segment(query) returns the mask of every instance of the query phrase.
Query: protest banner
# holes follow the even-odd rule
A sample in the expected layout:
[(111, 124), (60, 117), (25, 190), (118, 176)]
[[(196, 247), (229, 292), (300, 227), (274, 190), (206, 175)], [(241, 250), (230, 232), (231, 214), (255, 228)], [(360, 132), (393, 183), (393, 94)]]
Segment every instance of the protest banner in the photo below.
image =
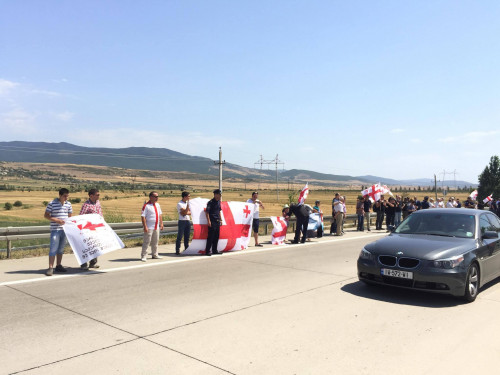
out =
[(79, 264), (82, 264), (109, 252), (126, 247), (118, 236), (99, 214), (87, 214), (68, 218), (63, 226), (65, 234)]

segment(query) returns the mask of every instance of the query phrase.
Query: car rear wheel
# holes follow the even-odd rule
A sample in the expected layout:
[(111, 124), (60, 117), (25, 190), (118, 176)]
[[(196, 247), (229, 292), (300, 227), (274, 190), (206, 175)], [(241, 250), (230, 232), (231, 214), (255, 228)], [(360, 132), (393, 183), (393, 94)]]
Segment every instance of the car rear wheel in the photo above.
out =
[(473, 263), (469, 268), (466, 279), (466, 282), (464, 298), (467, 302), (473, 302), (476, 298), (479, 292), (479, 270), (477, 264)]

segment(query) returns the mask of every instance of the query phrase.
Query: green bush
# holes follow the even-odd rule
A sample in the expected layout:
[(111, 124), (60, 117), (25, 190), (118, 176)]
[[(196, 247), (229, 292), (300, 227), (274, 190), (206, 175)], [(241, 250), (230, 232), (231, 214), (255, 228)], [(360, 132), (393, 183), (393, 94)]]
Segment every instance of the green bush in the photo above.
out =
[(13, 206), (11, 203), (7, 202), (6, 202), (4, 206), (5, 210), (10, 210), (14, 207)]
[(13, 205), (13, 206), (18, 207), (20, 207), (24, 204), (20, 201), (15, 201)]
[(47, 206), (49, 202), (48, 201), (44, 201), (42, 202), (43, 206), (47, 207), (45, 206)]
[(70, 203), (74, 204), (75, 203), (80, 203), (81, 201), (81, 199), (79, 198), (72, 198), (71, 200), (70, 198)]

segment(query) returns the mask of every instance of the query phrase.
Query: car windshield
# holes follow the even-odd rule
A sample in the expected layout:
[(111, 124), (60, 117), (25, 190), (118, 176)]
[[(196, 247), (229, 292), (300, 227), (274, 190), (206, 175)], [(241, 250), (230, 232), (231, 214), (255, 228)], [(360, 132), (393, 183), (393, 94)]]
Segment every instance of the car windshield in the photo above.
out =
[(395, 233), (404, 234), (420, 234), (440, 236), (450, 237), (473, 238), (475, 231), (475, 215), (459, 214), (450, 214), (437, 212), (430, 214), (413, 214), (406, 218), (398, 227), (395, 231)]

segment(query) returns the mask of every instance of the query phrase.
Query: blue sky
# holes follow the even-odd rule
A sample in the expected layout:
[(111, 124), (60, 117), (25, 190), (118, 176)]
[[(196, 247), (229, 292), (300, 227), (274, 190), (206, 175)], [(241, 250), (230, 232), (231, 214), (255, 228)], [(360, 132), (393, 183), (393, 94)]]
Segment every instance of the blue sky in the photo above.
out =
[(233, 1), (70, 1), (0, 0), (0, 140), (63, 141), (85, 146), (114, 147), (142, 146), (163, 147), (190, 154), (216, 159), (221, 145), (225, 161), (251, 167), (261, 158), (272, 159), (278, 154), (287, 169), (308, 169), (326, 173), (354, 175), (370, 174), (399, 179), (432, 178), (434, 173), (457, 170), (456, 178), (475, 182), (492, 155), (499, 154), (500, 92), (500, 2), (496, 1)]

